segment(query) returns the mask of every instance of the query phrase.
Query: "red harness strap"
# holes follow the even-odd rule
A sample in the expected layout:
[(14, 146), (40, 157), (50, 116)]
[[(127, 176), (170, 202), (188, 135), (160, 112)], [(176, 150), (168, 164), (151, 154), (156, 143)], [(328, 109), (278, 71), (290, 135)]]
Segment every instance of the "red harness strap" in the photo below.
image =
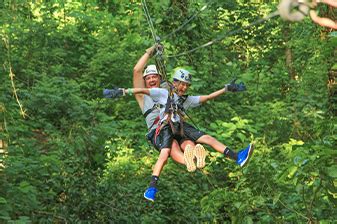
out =
[[(155, 131), (154, 142), (155, 144), (156, 142), (156, 138), (159, 134), (161, 129), (161, 125), (158, 125), (158, 126)], [(160, 118), (158, 115), (155, 120), (149, 129), (151, 129), (154, 125), (158, 124), (158, 123), (160, 119)]]

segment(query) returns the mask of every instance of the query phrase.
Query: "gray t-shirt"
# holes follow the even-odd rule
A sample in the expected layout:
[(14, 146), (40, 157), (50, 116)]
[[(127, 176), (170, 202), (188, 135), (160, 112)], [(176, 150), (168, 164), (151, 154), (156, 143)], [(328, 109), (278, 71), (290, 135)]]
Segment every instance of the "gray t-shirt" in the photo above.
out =
[[(160, 105), (159, 103), (154, 101), (150, 96), (146, 95), (144, 95), (144, 101), (142, 113), (145, 114), (148, 110), (152, 110), (145, 118), (148, 129), (152, 130), (153, 129), (157, 128), (158, 125), (157, 124), (153, 125), (160, 112)], [(160, 84), (160, 88), (164, 88), (167, 89), (168, 87), (167, 81), (166, 83), (165, 81)], [(152, 109), (155, 105), (157, 107), (154, 109)], [(163, 107), (166, 105), (164, 104), (161, 106)]]
[(157, 105), (157, 107), (148, 114), (145, 119), (148, 129), (151, 127), (151, 130), (157, 128), (158, 124), (154, 125), (153, 124), (158, 116), (160, 112), (160, 110), (159, 103), (154, 101), (150, 96), (146, 95), (144, 95), (144, 99), (143, 114), (150, 109), (151, 109), (155, 106), (153, 105)]
[[(156, 102), (163, 105), (166, 105), (169, 93), (167, 89), (157, 88), (151, 88), (150, 91), (150, 96), (154, 102)], [(183, 108), (186, 110), (190, 108), (196, 107), (200, 105), (200, 96), (188, 96), (183, 104)], [(165, 107), (161, 107), (159, 112), (160, 120), (164, 120), (166, 119), (165, 114)], [(174, 94), (173, 100), (176, 105), (178, 102), (179, 96), (176, 94)], [(172, 121), (177, 122), (181, 119), (180, 118), (179, 115), (175, 115), (177, 116), (171, 118)]]

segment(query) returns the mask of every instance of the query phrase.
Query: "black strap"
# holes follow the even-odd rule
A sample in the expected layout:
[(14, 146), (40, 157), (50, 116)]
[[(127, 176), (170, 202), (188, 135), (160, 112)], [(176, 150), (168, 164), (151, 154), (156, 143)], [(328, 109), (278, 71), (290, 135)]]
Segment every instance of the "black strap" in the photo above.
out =
[(152, 108), (148, 109), (143, 115), (145, 118), (156, 109), (159, 109), (164, 107), (164, 105), (160, 104), (154, 104)]
[(172, 110), (171, 112), (173, 100), (172, 97), (171, 98), (170, 94), (169, 92), (165, 106), (165, 111), (163, 112), (167, 113), (172, 112)]
[(188, 96), (189, 95), (182, 95), (184, 96), (180, 96), (178, 99), (178, 109), (184, 112), (185, 112), (185, 110), (183, 106), (184, 102), (187, 100)]

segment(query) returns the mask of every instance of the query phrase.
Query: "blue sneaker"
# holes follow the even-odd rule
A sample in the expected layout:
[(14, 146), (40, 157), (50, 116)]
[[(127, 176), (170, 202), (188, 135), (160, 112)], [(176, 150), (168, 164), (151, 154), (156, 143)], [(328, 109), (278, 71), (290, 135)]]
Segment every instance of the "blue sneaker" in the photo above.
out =
[(157, 193), (157, 189), (154, 187), (150, 187), (148, 188), (147, 188), (144, 194), (144, 196), (146, 199), (151, 201), (154, 202), (156, 193)]
[(248, 161), (254, 149), (254, 145), (253, 144), (249, 144), (247, 148), (240, 150), (237, 155), (237, 159), (236, 163), (242, 167), (247, 164)]

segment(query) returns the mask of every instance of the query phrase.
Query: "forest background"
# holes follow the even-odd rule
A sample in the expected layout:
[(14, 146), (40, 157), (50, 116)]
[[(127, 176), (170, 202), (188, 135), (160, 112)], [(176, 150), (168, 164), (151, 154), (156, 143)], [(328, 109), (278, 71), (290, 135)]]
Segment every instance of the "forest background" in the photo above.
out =
[[(250, 28), (243, 28), (276, 10), (278, 2), (260, 3), (237, 1), (170, 0), (148, 1), (147, 5), (157, 34), (164, 38), (191, 17), (196, 17), (179, 31), (163, 39), (168, 73), (178, 66), (186, 66), (193, 71), (194, 78), (190, 94), (206, 94), (221, 88), (235, 76), (245, 82), (248, 90), (242, 93), (226, 94), (191, 112), (192, 119), (200, 128), (236, 150), (244, 147), (251, 141), (256, 141), (256, 149), (248, 166), (242, 169), (210, 148), (206, 167), (201, 171), (189, 174), (184, 167), (170, 160), (161, 175), (156, 203), (152, 205), (144, 201), (143, 194), (149, 183), (152, 168), (158, 154), (145, 140), (146, 124), (134, 97), (129, 96), (119, 99), (103, 99), (102, 88), (131, 87), (133, 67), (144, 51), (154, 43), (140, 1), (131, 0), (109, 1), (105, 0), (91, 1), (30, 1), (18, 0), (0, 2), (0, 84), (0, 166), (0, 223), (242, 223), (332, 223), (336, 220), (337, 190), (336, 112), (337, 34), (330, 29), (318, 26), (307, 17), (302, 22), (290, 23), (277, 17)], [(336, 10), (324, 5), (318, 5), (319, 14), (336, 20)], [(204, 44), (221, 36), (216, 43), (180, 57), (173, 56)], [(234, 30), (241, 30), (233, 35), (227, 35)], [(199, 12), (208, 3), (207, 8)]]

